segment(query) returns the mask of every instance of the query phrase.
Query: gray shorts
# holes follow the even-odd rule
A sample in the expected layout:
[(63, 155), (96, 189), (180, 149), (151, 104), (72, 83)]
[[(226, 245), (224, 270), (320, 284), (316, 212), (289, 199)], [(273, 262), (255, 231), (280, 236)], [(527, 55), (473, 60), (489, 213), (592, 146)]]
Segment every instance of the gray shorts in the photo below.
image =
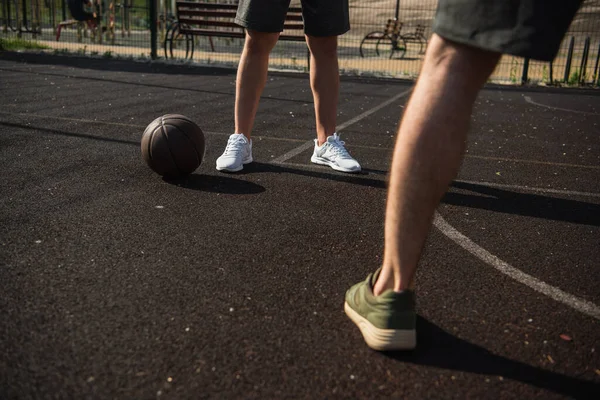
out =
[(486, 50), (544, 61), (552, 61), (557, 54), (562, 40), (583, 0), (439, 0), (437, 11), (433, 26), (433, 32), (446, 39)]
[[(312, 36), (337, 36), (346, 33), (350, 28), (348, 0), (301, 0), (305, 34)], [(261, 32), (282, 32), (290, 0), (240, 0), (235, 21), (239, 25), (245, 28)]]

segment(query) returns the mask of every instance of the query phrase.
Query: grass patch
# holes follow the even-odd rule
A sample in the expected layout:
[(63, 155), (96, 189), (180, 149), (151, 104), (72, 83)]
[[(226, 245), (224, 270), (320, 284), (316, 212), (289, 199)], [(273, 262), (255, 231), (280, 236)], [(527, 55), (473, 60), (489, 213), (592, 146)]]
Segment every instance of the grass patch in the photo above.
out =
[(577, 68), (573, 73), (572, 72), (569, 78), (567, 83), (570, 85), (576, 85), (578, 84), (581, 77), (580, 72)]
[(30, 40), (26, 40), (19, 38), (0, 38), (0, 51), (30, 50), (35, 50), (48, 49), (49, 47), (41, 44), (35, 41)]

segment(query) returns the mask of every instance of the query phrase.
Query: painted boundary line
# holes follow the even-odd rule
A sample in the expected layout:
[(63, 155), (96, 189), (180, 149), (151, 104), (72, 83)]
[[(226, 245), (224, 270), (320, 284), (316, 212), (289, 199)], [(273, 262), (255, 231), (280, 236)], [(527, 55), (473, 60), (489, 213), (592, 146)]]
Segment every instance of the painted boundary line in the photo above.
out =
[[(565, 163), (559, 163), (546, 161), (522, 159), (517, 159), (501, 157), (483, 156), (466, 153), (464, 158), (483, 159), (481, 160), (521, 163), (531, 164), (548, 165), (559, 167), (579, 168), (600, 170), (600, 166)], [(131, 124), (98, 120), (93, 120), (37, 114), (27, 113), (9, 112), (0, 110), (0, 114), (15, 116), (36, 118), (45, 119), (53, 119), (77, 122), (102, 124), (107, 125), (132, 127), (145, 129), (145, 126), (137, 124)], [(257, 135), (252, 137), (257, 140), (271, 140), (303, 143), (301, 147), (305, 145), (312, 146), (313, 142), (306, 142), (302, 139), (298, 139), (282, 137), (273, 137)], [(393, 151), (393, 148), (357, 145), (352, 145), (348, 148), (368, 149), (389, 152)], [(204, 131), (205, 134), (223, 136), (228, 136), (231, 134), (223, 132)], [(271, 163), (280, 163), (274, 159)], [(11, 104), (3, 106), (13, 106)]]
[[(516, 185), (504, 184), (500, 184), (483, 181), (455, 180), (453, 182), (485, 186), (492, 188), (518, 190), (526, 192), (543, 193), (547, 193), (572, 196), (600, 198), (600, 193), (564, 190)], [(320, 172), (327, 174), (332, 174), (326, 167), (310, 164), (292, 163), (280, 163), (270, 162), (273, 164), (279, 165), (287, 167), (291, 167)], [(387, 176), (389, 171), (370, 170), (365, 169), (362, 169), (370, 175)], [(363, 175), (348, 175), (344, 174), (344, 176), (349, 176), (355, 179), (365, 179)]]
[(0, 114), (10, 115), (23, 117), (27, 118), (28, 117), (44, 119), (51, 119), (62, 120), (66, 121), (87, 123), (98, 124), (110, 125), (115, 126), (122, 126), (140, 128), (145, 128), (145, 126), (136, 124), (121, 123), (98, 120), (81, 119), (77, 118), (63, 117), (47, 115), (28, 113), (16, 113), (10, 112), (0, 111)]
[[(557, 194), (600, 198), (600, 193), (585, 192), (554, 189), (505, 184), (499, 184), (488, 182), (456, 180), (458, 182), (481, 185), (503, 189), (512, 189), (532, 192)], [(43, 119), (56, 119), (76, 122), (95, 123), (107, 125), (132, 127), (139, 128), (146, 128), (142, 125), (121, 123), (93, 120), (89, 120), (73, 118), (24, 113), (15, 113), (0, 111), (0, 114), (11, 115), (15, 115), (23, 117), (31, 117)], [(278, 162), (274, 160), (269, 163), (325, 172), (323, 167), (306, 164), (290, 163)], [(288, 141), (303, 142), (303, 140), (298, 139), (280, 138), (276, 138), (261, 136), (254, 136), (258, 139)], [(388, 171), (369, 170), (368, 174), (386, 176)], [(205, 131), (204, 133), (209, 135), (228, 136), (228, 133), (220, 132)], [(594, 168), (593, 166), (567, 165), (562, 164), (560, 165), (575, 167), (590, 167)], [(353, 176), (359, 179), (361, 176)], [(363, 146), (353, 146), (359, 148)], [(512, 161), (508, 159), (505, 161)]]
[[(336, 127), (336, 131), (340, 131), (350, 126), (385, 107), (401, 98), (405, 96), (412, 91), (412, 87), (387, 100), (375, 107), (366, 111)], [(271, 161), (271, 163), (275, 163), (280, 164), (297, 155), (308, 149), (314, 145), (313, 139), (312, 141), (307, 142), (302, 145), (295, 148)]]
[(482, 159), (488, 161), (496, 161), (507, 162), (524, 163), (542, 165), (547, 165), (559, 167), (571, 167), (576, 168), (595, 169), (600, 170), (600, 166), (594, 165), (588, 165), (565, 163), (559, 163), (555, 162), (534, 160), (520, 159), (515, 159), (500, 157), (485, 156), (473, 155), (467, 154), (465, 154), (465, 158)]
[(531, 104), (542, 107), (550, 109), (563, 111), (582, 114), (600, 116), (600, 113), (596, 113), (577, 110), (568, 109), (557, 107), (547, 105), (533, 101), (531, 97), (529, 96), (524, 96), (525, 101)]
[[(433, 223), (443, 234), (476, 257), (495, 268), (502, 273), (540, 293), (549, 297), (593, 318), (600, 319), (600, 307), (591, 302), (581, 299), (563, 291), (517, 269), (484, 249), (450, 225), (436, 212)], [(572, 195), (596, 197), (600, 197), (600, 193), (592, 193), (540, 188), (484, 182), (456, 180), (459, 182), (468, 183), (500, 188), (518, 189), (524, 191), (543, 192)], [(143, 125), (110, 122), (78, 119), (65, 117), (49, 116), (34, 114), (10, 113), (0, 111), (3, 114), (56, 119), (79, 122), (96, 123), (119, 126), (126, 126), (140, 128), (144, 128)], [(354, 123), (393, 102), (410, 91), (408, 90), (370, 110), (346, 122), (344, 128)], [(311, 165), (293, 164), (285, 164), (275, 159), (271, 163), (318, 170)], [(226, 135), (226, 133), (214, 132), (206, 132), (207, 134)], [(295, 150), (307, 146), (305, 144)], [(312, 141), (307, 144), (312, 146)]]
[[(28, 118), (27, 117), (42, 119), (52, 119), (93, 124), (98, 124), (114, 126), (118, 126), (131, 127), (144, 129), (148, 126), (137, 124), (130, 124), (126, 123), (112, 122), (100, 120), (94, 120), (64, 117), (55, 116), (38, 114), (28, 113), (15, 113), (0, 111), (0, 114), (16, 116)], [(225, 136), (229, 136), (231, 134), (220, 132), (204, 131), (204, 134)], [(144, 131), (140, 131), (140, 135)]]
[[(446, 222), (436, 210), (433, 225), (446, 236), (461, 247), (479, 259), (488, 264), (500, 272), (542, 294), (566, 305), (580, 312), (597, 319), (600, 319), (600, 307), (593, 303), (579, 298), (561, 290), (523, 272), (500, 259), (472, 241), (471, 239), (464, 235)], [(600, 197), (600, 193), (589, 193), (511, 185), (489, 183), (472, 181), (456, 180), (456, 182), (469, 183), (492, 187), (518, 189), (525, 191), (558, 193), (563, 194), (596, 197)], [(283, 163), (279, 165), (290, 167), (295, 167), (313, 170), (322, 170), (322, 167), (301, 164), (289, 163)]]
[(495, 269), (534, 290), (589, 316), (600, 320), (600, 307), (591, 302), (581, 299), (563, 291), (519, 270), (505, 262), (481, 247), (447, 223), (437, 211), (434, 218), (434, 226), (439, 229), (442, 233), (461, 247), (476, 257), (495, 268)]
[(600, 198), (600, 193), (574, 191), (546, 188), (533, 187), (516, 185), (504, 184), (498, 184), (490, 182), (484, 182), (461, 180), (455, 180), (455, 182), (486, 186), (494, 188), (505, 189), (513, 189), (532, 192), (545, 193), (560, 194), (565, 195), (576, 196), (595, 197)]

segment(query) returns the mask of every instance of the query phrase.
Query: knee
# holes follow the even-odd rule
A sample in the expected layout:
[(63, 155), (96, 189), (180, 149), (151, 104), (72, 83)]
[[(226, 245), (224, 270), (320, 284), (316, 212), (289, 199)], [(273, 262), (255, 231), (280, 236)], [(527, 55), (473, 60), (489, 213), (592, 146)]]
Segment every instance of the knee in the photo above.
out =
[(313, 57), (318, 60), (318, 59), (325, 58), (329, 59), (337, 57), (337, 36), (323, 37), (316, 37), (307, 35), (306, 38), (308, 46)]
[(485, 81), (493, 71), (502, 54), (457, 43), (443, 38), (435, 34), (431, 38), (428, 48), (423, 69), (427, 69), (435, 74), (442, 73), (462, 74), (469, 75), (473, 78), (479, 78)]
[(245, 49), (248, 53), (252, 54), (261, 55), (268, 55), (276, 44), (279, 37), (279, 33), (270, 33), (260, 32), (248, 30), (246, 34)]

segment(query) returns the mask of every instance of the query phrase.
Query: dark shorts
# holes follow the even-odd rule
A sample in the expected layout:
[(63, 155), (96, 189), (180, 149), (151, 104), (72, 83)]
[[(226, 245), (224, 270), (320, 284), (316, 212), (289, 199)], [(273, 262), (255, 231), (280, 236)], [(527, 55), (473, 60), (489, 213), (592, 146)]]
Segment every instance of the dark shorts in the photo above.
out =
[[(312, 36), (336, 36), (346, 33), (350, 29), (348, 0), (301, 0), (305, 34)], [(262, 32), (282, 32), (290, 0), (240, 0), (235, 22), (244, 28)]]
[(562, 40), (583, 0), (439, 0), (437, 11), (433, 26), (433, 32), (446, 39), (486, 50), (539, 60), (552, 61), (557, 54)]

